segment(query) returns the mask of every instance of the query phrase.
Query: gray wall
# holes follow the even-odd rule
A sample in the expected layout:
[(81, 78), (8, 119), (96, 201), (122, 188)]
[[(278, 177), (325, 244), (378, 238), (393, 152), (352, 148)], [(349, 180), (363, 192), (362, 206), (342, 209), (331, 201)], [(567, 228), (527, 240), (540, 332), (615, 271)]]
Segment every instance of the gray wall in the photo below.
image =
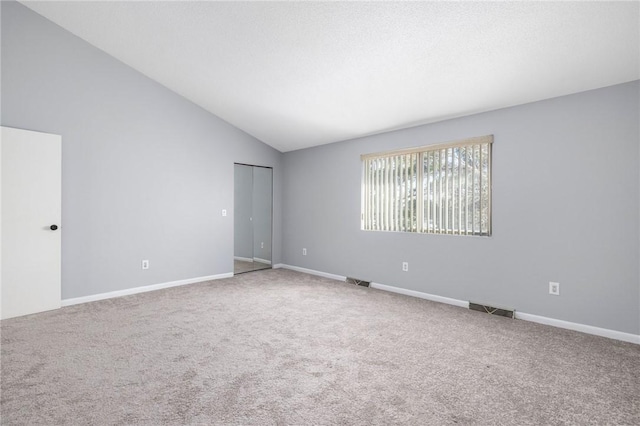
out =
[[(639, 81), (612, 87), (340, 143), (285, 153), (283, 263), (458, 299), (502, 305), (528, 313), (637, 334), (640, 330), (639, 293)], [(493, 236), (488, 238), (360, 231), (361, 154), (431, 144), (487, 134), (495, 135), (493, 165)], [(548, 281), (561, 282), (560, 297), (548, 295)], [(409, 272), (401, 272), (401, 261), (409, 261)], [(308, 248), (308, 256), (302, 256), (302, 247)]]
[[(640, 333), (639, 288), (640, 203), (638, 82), (287, 154), (283, 155), (212, 115), (18, 4), (2, 1), (2, 125), (59, 134), (63, 136), (63, 299), (182, 279), (233, 272), (233, 162), (274, 167), (274, 261), (366, 279), (443, 296), (506, 305), (525, 312), (633, 333)], [(368, 232), (360, 231), (360, 154), (427, 144), (494, 133), (493, 237), (483, 238)], [(561, 282), (561, 297), (546, 294), (549, 280)], [(140, 260), (151, 260), (151, 270), (141, 271)], [(401, 261), (410, 262), (410, 272), (401, 273)], [(222, 208), (230, 211), (225, 219), (220, 214)], [(309, 256), (301, 256), (302, 247), (308, 248)]]
[(249, 166), (236, 164), (234, 167), (235, 174), (234, 181), (234, 256), (249, 259), (253, 259), (253, 225), (251, 220), (253, 213), (253, 167)]
[[(234, 161), (275, 167), (274, 260), (280, 262), (282, 154), (200, 108), (17, 3), (2, 1), (2, 125), (62, 135), (62, 207), (62, 273), (63, 299), (164, 282), (233, 272), (233, 197)], [(141, 259), (149, 259), (151, 267), (148, 271), (141, 270)], [(227, 217), (220, 216), (222, 208), (230, 211)]]

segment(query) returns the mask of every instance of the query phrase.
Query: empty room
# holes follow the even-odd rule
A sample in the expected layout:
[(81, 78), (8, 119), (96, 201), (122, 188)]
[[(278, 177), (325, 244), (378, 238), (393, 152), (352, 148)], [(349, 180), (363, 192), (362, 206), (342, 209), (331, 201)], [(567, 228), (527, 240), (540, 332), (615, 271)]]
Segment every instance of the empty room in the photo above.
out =
[(1, 56), (0, 117), (0, 425), (640, 425), (640, 2), (413, 2), (15, 1), (0, 1)]

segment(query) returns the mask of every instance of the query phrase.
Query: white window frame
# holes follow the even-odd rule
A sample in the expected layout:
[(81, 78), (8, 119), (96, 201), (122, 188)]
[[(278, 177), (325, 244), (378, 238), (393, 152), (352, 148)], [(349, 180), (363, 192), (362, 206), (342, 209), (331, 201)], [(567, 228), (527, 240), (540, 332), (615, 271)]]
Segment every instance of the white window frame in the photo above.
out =
[[(477, 236), (492, 236), (492, 155), (493, 135), (486, 135), (457, 141), (398, 150), (361, 155), (362, 164), (361, 213), (361, 230), (382, 231)], [(448, 159), (442, 178), (442, 169), (433, 169), (433, 179), (425, 182), (425, 158), (434, 164), (443, 153)], [(477, 167), (461, 160), (467, 158), (467, 149), (474, 149), (471, 159), (478, 161)], [(377, 168), (383, 172), (370, 174), (373, 168)], [(430, 182), (436, 183), (436, 175), (439, 187), (432, 187)], [(486, 166), (486, 172), (483, 178), (483, 170)], [(469, 201), (480, 206), (470, 205)], [(437, 202), (438, 197), (444, 201)], [(468, 213), (474, 214), (470, 219)], [(472, 178), (468, 179), (470, 171)]]

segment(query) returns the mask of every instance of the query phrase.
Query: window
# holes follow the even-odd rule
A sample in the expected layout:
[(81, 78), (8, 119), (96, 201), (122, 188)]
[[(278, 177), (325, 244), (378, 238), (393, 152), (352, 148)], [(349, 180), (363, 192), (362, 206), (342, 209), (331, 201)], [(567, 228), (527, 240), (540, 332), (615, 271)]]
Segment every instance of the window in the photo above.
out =
[(390, 152), (363, 155), (362, 216), (362, 229), (367, 230), (485, 236), (491, 235), (491, 148), (494, 136), (484, 136), (451, 143)]

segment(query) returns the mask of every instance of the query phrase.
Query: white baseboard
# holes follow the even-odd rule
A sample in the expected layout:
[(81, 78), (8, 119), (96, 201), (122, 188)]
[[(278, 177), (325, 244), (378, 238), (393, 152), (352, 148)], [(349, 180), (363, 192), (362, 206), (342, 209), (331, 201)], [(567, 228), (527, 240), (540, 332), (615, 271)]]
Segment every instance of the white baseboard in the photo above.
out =
[[(640, 344), (640, 335), (633, 334), (629, 333), (561, 320), (516, 311), (515, 315), (516, 319), (533, 322), (576, 331), (599, 336), (632, 343)], [(402, 288), (373, 282), (371, 282), (369, 287), (377, 289), (410, 296), (433, 301), (452, 305), (468, 309), (469, 305), (468, 301), (450, 298)], [(273, 268), (284, 268), (337, 280), (345, 281), (346, 277), (314, 270), (283, 264), (276, 264)]]
[(284, 264), (277, 264), (273, 266), (274, 269), (281, 268), (288, 269), (308, 274), (313, 275), (324, 277), (330, 279), (341, 281), (346, 281), (346, 277), (338, 275), (314, 270), (295, 266)]
[(62, 300), (62, 307), (101, 300), (113, 298), (163, 289), (206, 281), (233, 277), (233, 272), (229, 273), (226, 273), (175, 281), (156, 284), (109, 292), (74, 298), (66, 299)]
[[(622, 341), (633, 343), (640, 344), (640, 335), (636, 335), (628, 333), (576, 323), (515, 311), (515, 319), (528, 321), (581, 332)], [(465, 308), (469, 308), (469, 302), (430, 294), (417, 291), (404, 289), (400, 288), (372, 282), (369, 287), (392, 292), (457, 306)]]
[(269, 260), (259, 258), (255, 257), (254, 256), (253, 261), (265, 264), (271, 265), (271, 261)]
[(469, 302), (461, 300), (420, 292), (387, 285), (373, 282), (371, 282), (369, 287), (373, 288), (396, 293), (410, 296), (433, 301), (448, 304), (465, 308), (469, 308)]
[(637, 344), (640, 344), (640, 335), (636, 335), (628, 333), (577, 323), (546, 317), (516, 311), (515, 315), (517, 319), (533, 322), (537, 323), (581, 332), (594, 335)]
[[(515, 311), (515, 318), (518, 319), (538, 323), (585, 333), (632, 343), (640, 344), (640, 335), (636, 335), (628, 333), (576, 323)], [(469, 302), (430, 294), (371, 282), (370, 287), (392, 292), (457, 306), (465, 308), (469, 308)]]
[(236, 256), (234, 256), (234, 260), (236, 260), (248, 262), (252, 262), (255, 260), (252, 258), (248, 258)]

